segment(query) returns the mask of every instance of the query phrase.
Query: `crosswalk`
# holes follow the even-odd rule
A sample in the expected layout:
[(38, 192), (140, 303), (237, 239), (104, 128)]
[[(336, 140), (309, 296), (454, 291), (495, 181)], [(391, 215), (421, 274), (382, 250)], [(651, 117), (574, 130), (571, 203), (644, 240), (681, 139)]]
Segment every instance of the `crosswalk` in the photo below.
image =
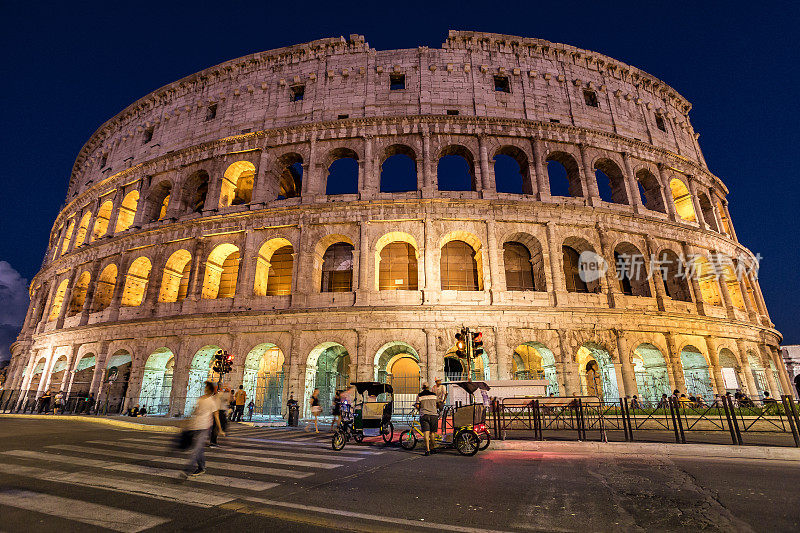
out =
[[(13, 509), (72, 523), (72, 529), (79, 529), (81, 524), (128, 533), (135, 533), (173, 521), (173, 515), (155, 513), (139, 499), (151, 499), (199, 508), (211, 508), (241, 499), (270, 498), (271, 491), (348, 466), (357, 466), (359, 462), (383, 452), (380, 447), (350, 447), (338, 452), (330, 448), (330, 434), (282, 428), (260, 428), (234, 425), (220, 442), (221, 446), (206, 449), (206, 474), (186, 479), (182, 472), (187, 460), (187, 452), (176, 452), (172, 446), (175, 436), (166, 434), (126, 433), (103, 439), (98, 438), (77, 444), (53, 443), (38, 449), (11, 449), (0, 451), (0, 477), (6, 481), (0, 484), (0, 516), (4, 509)], [(72, 491), (88, 491), (103, 504), (70, 497)], [(107, 497), (114, 493), (127, 495), (129, 499)], [(129, 505), (108, 505), (119, 500), (129, 501)], [(9, 484), (8, 479), (18, 479), (19, 483)]]

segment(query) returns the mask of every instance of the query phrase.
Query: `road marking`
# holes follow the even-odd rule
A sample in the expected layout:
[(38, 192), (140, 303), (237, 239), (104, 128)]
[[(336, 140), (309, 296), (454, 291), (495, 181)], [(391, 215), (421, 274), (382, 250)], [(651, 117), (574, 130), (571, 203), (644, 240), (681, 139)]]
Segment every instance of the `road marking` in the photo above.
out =
[[(331, 454), (375, 455), (385, 453), (385, 450), (375, 449), (371, 450), (354, 448), (336, 451), (331, 448), (328, 441), (309, 442), (276, 440), (260, 438), (236, 437), (225, 438), (229, 441), (236, 443), (241, 442), (249, 443), (272, 444), (282, 445), (287, 448), (294, 449), (298, 446), (304, 446), (318, 449)], [(159, 435), (153, 435), (147, 440), (156, 441), (156, 440), (171, 444), (176, 439)], [(131, 440), (129, 439), (119, 439), (122, 440)]]
[(100, 478), (96, 473), (80, 472), (70, 472), (54, 469), (45, 469), (14, 464), (6, 464), (0, 463), (0, 472), (8, 474), (34, 478), (45, 481), (72, 484), (93, 488), (161, 499), (201, 507), (213, 507), (234, 500), (240, 496), (230, 495), (180, 487), (173, 487), (157, 485), (150, 483), (119, 479), (106, 476)]
[[(215, 449), (207, 450), (206, 453), (212, 455), (218, 453), (235, 453), (240, 451), (246, 453), (251, 453), (257, 455), (279, 455), (284, 456), (289, 454), (293, 457), (302, 458), (320, 459), (320, 453), (287, 452), (286, 450), (267, 449), (253, 445), (237, 445), (234, 447), (225, 447), (221, 449)], [(119, 447), (166, 452), (170, 451), (169, 449), (155, 444), (149, 439), (124, 438), (119, 440), (127, 442), (111, 441), (86, 441), (90, 444), (95, 444), (115, 446)], [(365, 457), (346, 457), (336, 456), (336, 461), (355, 462), (363, 460)]]
[[(275, 507), (282, 507), (328, 515), (334, 515), (340, 517), (347, 517), (399, 525), (409, 526), (416, 529), (436, 529), (461, 533), (510, 533), (498, 530), (492, 530), (484, 528), (475, 528), (463, 526), (399, 518), (375, 515), (337, 509), (332, 509), (313, 506), (291, 502), (284, 502), (273, 500), (254, 497), (244, 497), (243, 500), (262, 504)], [(222, 506), (224, 507), (236, 510), (236, 506)]]
[(136, 533), (166, 523), (168, 519), (93, 503), (65, 498), (44, 493), (39, 493), (23, 490), (4, 489), (0, 491), (0, 504), (16, 508), (80, 522), (125, 533)]

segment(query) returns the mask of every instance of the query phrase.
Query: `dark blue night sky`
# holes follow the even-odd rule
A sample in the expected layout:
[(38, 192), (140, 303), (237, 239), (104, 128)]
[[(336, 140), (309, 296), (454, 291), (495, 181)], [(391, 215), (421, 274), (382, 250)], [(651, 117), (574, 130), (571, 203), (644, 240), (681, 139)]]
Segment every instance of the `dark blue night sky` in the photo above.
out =
[(138, 98), (163, 85), (204, 68), (246, 54), (332, 36), (362, 33), (372, 47), (380, 49), (439, 47), (450, 29), (484, 31), (547, 39), (597, 51), (639, 67), (670, 84), (695, 105), (690, 115), (711, 170), (727, 183), (734, 226), (742, 243), (763, 255), (761, 283), (771, 315), (788, 344), (800, 342), (800, 327), (795, 309), (800, 296), (797, 269), (798, 191), (800, 81), (798, 47), (800, 8), (797, 3), (715, 2), (613, 2), (549, 2), (415, 3), (404, 1), (325, 3), (316, 8), (309, 2), (161, 2), (150, 5), (143, 1), (124, 6), (122, 2), (3, 2), (0, 17), (3, 58), (2, 109), (2, 160), (0, 238), (0, 326), (13, 323), (13, 299), (5, 296), (11, 282), (1, 262), (6, 261), (28, 281), (40, 266), (52, 223), (64, 200), (71, 167), (80, 148), (99, 125)]

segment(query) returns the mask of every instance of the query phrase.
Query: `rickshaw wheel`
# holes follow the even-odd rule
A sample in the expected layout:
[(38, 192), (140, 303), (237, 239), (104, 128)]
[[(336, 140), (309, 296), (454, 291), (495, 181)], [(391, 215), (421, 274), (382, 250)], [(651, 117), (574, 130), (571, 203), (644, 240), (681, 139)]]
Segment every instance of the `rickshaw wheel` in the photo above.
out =
[(464, 456), (474, 456), (480, 448), (480, 440), (476, 433), (473, 430), (465, 429), (455, 435), (454, 441), (457, 451)]
[(490, 435), (488, 431), (482, 432), (479, 437), (480, 439), (480, 444), (479, 449), (482, 451), (488, 448), (489, 445), (491, 440)]
[(410, 430), (406, 430), (401, 433), (399, 437), (399, 441), (402, 448), (406, 450), (412, 450), (415, 448), (418, 441), (416, 434)]
[(363, 434), (359, 433), (357, 433), (353, 435), (354, 440), (358, 443), (360, 443), (362, 442), (364, 438)]
[(341, 450), (345, 447), (346, 439), (344, 433), (338, 430), (332, 437), (332, 448), (337, 451)]
[(385, 443), (391, 443), (393, 436), (393, 426), (392, 422), (388, 422), (386, 425), (382, 426), (381, 431), (382, 436)]

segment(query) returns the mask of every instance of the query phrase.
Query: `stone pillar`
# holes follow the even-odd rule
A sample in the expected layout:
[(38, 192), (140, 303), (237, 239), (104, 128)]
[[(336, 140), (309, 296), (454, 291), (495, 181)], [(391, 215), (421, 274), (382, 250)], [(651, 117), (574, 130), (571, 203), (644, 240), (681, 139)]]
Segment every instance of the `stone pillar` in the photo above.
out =
[(117, 320), (119, 315), (123, 293), (127, 278), (127, 272), (130, 266), (131, 259), (122, 254), (119, 261), (119, 267), (117, 278), (117, 282), (115, 285), (110, 304), (108, 308), (110, 311), (108, 318), (108, 322), (112, 322)]
[(655, 295), (659, 312), (665, 310), (665, 301), (667, 298), (664, 280), (657, 261), (655, 254), (657, 247), (650, 235), (645, 235), (646, 253), (649, 259), (647, 267), (650, 278), (651, 289)]
[(424, 332), (426, 336), (427, 380), (430, 384), (439, 372), (443, 372), (443, 368), (440, 370), (438, 366), (439, 355), (436, 350), (436, 330), (431, 328), (425, 328)]
[[(765, 372), (770, 394), (771, 397), (776, 399), (780, 397), (780, 391), (771, 366), (768, 364), (765, 368)], [(776, 366), (780, 374), (779, 370), (782, 364), (778, 365), (777, 366), (768, 347), (764, 344), (759, 344), (759, 349), (764, 359)], [(783, 389), (786, 390), (785, 386), (781, 384)]]
[(760, 396), (757, 385), (754, 378), (747, 353), (746, 347), (743, 340), (739, 338), (740, 339), (736, 339), (737, 348), (739, 352), (739, 356), (742, 372), (748, 393), (751, 398), (756, 398)]
[(668, 177), (665, 170), (665, 165), (662, 163), (658, 163), (657, 167), (659, 179), (662, 189), (662, 193), (669, 217), (673, 222), (677, 222), (680, 218), (677, 213), (674, 202)]
[(587, 154), (586, 153), (586, 148), (584, 144), (579, 145), (582, 163), (581, 182), (582, 192), (587, 201), (588, 205), (598, 205), (601, 200), (594, 170)]
[(90, 275), (90, 280), (83, 306), (81, 311), (80, 326), (87, 325), (89, 316), (92, 310), (92, 305), (100, 271), (102, 261), (96, 260), (92, 267)]
[(159, 289), (163, 281), (163, 276), (166, 260), (165, 256), (166, 254), (164, 250), (159, 250), (154, 256), (151, 265), (151, 270), (148, 279), (143, 301), (141, 305), (147, 307), (150, 314), (155, 315), (158, 302)]
[(789, 374), (786, 364), (782, 359), (780, 350), (776, 346), (770, 345), (765, 346), (770, 355), (773, 362), (776, 366), (778, 370), (778, 378), (785, 394), (797, 398), (796, 391), (793, 381)]
[(721, 202), (726, 214), (728, 223), (730, 230), (730, 234), (731, 232), (730, 238), (737, 242), (738, 240), (733, 224), (732, 219), (728, 207), (728, 200), (722, 200)]
[(622, 152), (622, 156), (624, 165), (625, 179), (626, 186), (628, 190), (628, 196), (630, 200), (630, 204), (636, 213), (641, 213), (644, 207), (642, 201), (639, 191), (638, 184), (632, 169), (632, 166), (630, 162), (630, 155), (626, 152)]
[[(702, 292), (700, 288), (699, 282), (696, 276), (689, 276), (689, 283), (698, 312), (701, 315), (705, 315), (705, 302), (703, 301)], [(685, 264), (694, 254), (693, 250), (686, 242), (682, 241), (681, 245), (684, 257)]]
[(434, 173), (432, 168), (431, 153), (431, 144), (430, 135), (427, 130), (423, 130), (422, 134), (423, 138), (423, 153), (422, 157), (423, 179), (423, 196), (428, 197), (433, 195), (433, 191), (437, 188), (437, 184), (434, 181)]
[(486, 220), (487, 234), (487, 242), (488, 248), (487, 253), (483, 255), (488, 263), (490, 276), (488, 287), (484, 284), (484, 290), (490, 291), (492, 304), (496, 302), (498, 297), (497, 293), (501, 291), (505, 285), (505, 278), (501, 282), (501, 277), (499, 269), (500, 263), (500, 254), (496, 232), (496, 224), (494, 220)]
[(689, 186), (689, 190), (692, 197), (693, 206), (695, 211), (695, 215), (700, 228), (703, 229), (708, 229), (708, 225), (706, 224), (699, 200), (696, 184), (692, 175), (687, 175), (687, 181)]
[(195, 247), (192, 256), (192, 262), (190, 272), (190, 277), (188, 283), (188, 291), (187, 300), (199, 301), (201, 299), (203, 282), (202, 277), (202, 265), (205, 261), (205, 240), (198, 236), (195, 241)]
[(359, 381), (370, 381), (375, 380), (374, 360), (367, 352), (367, 330), (363, 329), (356, 329), (356, 353), (355, 362), (352, 357), (349, 370), (352, 382), (352, 375)]
[(559, 345), (561, 368), (556, 367), (560, 377), (563, 376), (563, 396), (569, 396), (578, 395), (582, 394), (580, 381), (579, 372), (575, 364), (574, 357), (570, 352), (566, 337), (566, 333), (561, 330), (557, 331), (559, 341)]
[(371, 265), (370, 256), (371, 248), (369, 244), (368, 223), (368, 219), (361, 219), (359, 227), (360, 230), (358, 248), (358, 278), (354, 288), (357, 294), (357, 302), (361, 304), (366, 304), (370, 293), (374, 290), (374, 285), (370, 284), (372, 277), (369, 270)]
[(312, 133), (310, 140), (309, 159), (303, 166), (303, 178), (301, 188), (301, 195), (303, 203), (307, 203), (313, 201), (313, 196), (324, 193), (324, 189), (320, 192), (321, 187), (320, 180), (320, 173), (318, 168), (316, 144), (316, 136)]
[(289, 394), (293, 394), (295, 400), (302, 405), (303, 397), (303, 388), (299, 378), (299, 370), (301, 365), (300, 342), (301, 331), (293, 331), (291, 335), (291, 343), (288, 358), (285, 358), (284, 367), (285, 376), (289, 376), (286, 380), (287, 386), (284, 387), (286, 399), (288, 401)]
[(682, 392), (686, 392), (685, 376), (684, 375), (681, 357), (676, 342), (674, 335), (670, 332), (665, 332), (664, 336), (667, 342), (668, 353), (669, 359), (668, 364), (668, 368), (672, 382), (674, 388)]
[(714, 250), (709, 250), (709, 259), (714, 271), (720, 274), (715, 276), (717, 283), (728, 318), (735, 319), (734, 305), (730, 296), (723, 272), (722, 266), (719, 261), (718, 253)]
[(71, 300), (77, 276), (80, 269), (79, 267), (75, 267), (70, 274), (68, 284), (64, 296), (59, 314), (57, 318), (56, 329), (62, 329), (63, 325)]
[(250, 228), (246, 228), (242, 241), (242, 249), (240, 253), (240, 265), (237, 282), (236, 293), (234, 299), (234, 306), (239, 307), (247, 307), (253, 299), (256, 265), (256, 261), (259, 250), (258, 241), (261, 237)]
[[(624, 386), (624, 395), (631, 396), (639, 394), (633, 366), (631, 362), (630, 352), (630, 348), (623, 332), (618, 330), (614, 330), (614, 334), (616, 338), (622, 382)], [(624, 396), (621, 390), (619, 395)]]
[(482, 197), (492, 197), (496, 196), (496, 185), (494, 172), (490, 167), (486, 135), (478, 135), (481, 181)]
[(438, 280), (436, 276), (438, 269), (438, 265), (435, 265), (434, 253), (439, 244), (435, 242), (433, 222), (427, 215), (424, 221), (424, 247), (423, 251), (424, 259), (424, 288), (423, 295), (425, 304), (435, 304), (438, 300), (438, 296), (441, 287), (435, 285)]
[(541, 138), (535, 138), (532, 143), (534, 163), (531, 167), (534, 171), (533, 175), (537, 188), (537, 199), (544, 202), (549, 201), (551, 196), (551, 191), (549, 181), (549, 177), (546, 166), (544, 162), (544, 154), (545, 150)]
[[(716, 395), (717, 394), (725, 395), (726, 390), (719, 362), (719, 351), (715, 338), (709, 335), (704, 337), (708, 351), (713, 389)], [(706, 399), (709, 404), (708, 399)]]
[(104, 377), (105, 367), (108, 358), (109, 342), (104, 341), (96, 352), (95, 361), (95, 365), (91, 384), (90, 385), (90, 393), (94, 393), (95, 398), (99, 400), (99, 396), (102, 390), (102, 381)]
[(567, 295), (566, 286), (562, 264), (562, 252), (560, 242), (556, 233), (556, 224), (551, 221), (546, 221), (546, 227), (547, 245), (549, 253), (549, 263), (552, 281), (551, 285), (552, 305), (557, 306), (562, 299), (566, 300)]
[(508, 330), (505, 326), (496, 328), (495, 341), (495, 348), (497, 363), (497, 375), (493, 377), (493, 379), (504, 380), (512, 379), (511, 372), (511, 366), (510, 362), (512, 357), (511, 350), (508, 344)]
[(621, 294), (620, 285), (616, 270), (616, 263), (610, 238), (607, 231), (598, 223), (596, 227), (598, 234), (601, 247), (600, 255), (606, 260), (608, 267), (605, 274), (605, 280), (607, 285), (608, 295), (608, 299), (610, 307), (616, 307), (617, 301)]

